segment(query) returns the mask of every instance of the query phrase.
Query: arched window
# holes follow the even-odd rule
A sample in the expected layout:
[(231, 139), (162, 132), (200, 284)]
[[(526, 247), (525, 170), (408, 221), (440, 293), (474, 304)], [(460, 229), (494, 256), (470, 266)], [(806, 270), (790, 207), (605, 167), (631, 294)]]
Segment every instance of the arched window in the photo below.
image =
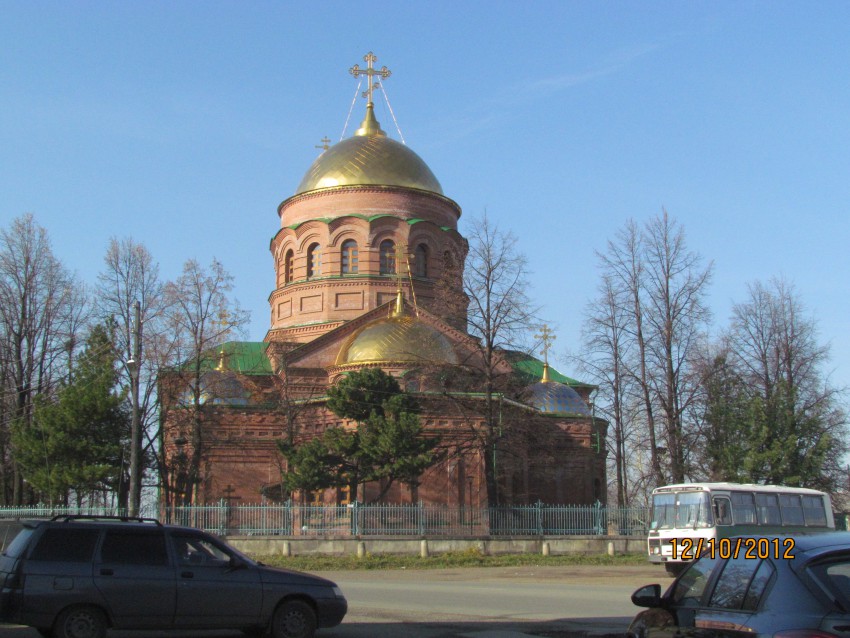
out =
[(358, 247), (356, 241), (352, 240), (347, 240), (343, 242), (341, 249), (341, 274), (347, 274), (358, 273)]
[(307, 278), (313, 278), (321, 275), (321, 249), (318, 243), (310, 245), (308, 249), (307, 258)]
[(284, 260), (284, 285), (292, 282), (294, 278), (294, 253), (291, 249), (286, 252)]
[(392, 240), (383, 240), (380, 245), (380, 274), (396, 274), (396, 262), (395, 245)]
[(427, 247), (423, 244), (419, 244), (416, 248), (414, 254), (414, 275), (418, 277), (427, 277), (428, 268), (427, 261)]

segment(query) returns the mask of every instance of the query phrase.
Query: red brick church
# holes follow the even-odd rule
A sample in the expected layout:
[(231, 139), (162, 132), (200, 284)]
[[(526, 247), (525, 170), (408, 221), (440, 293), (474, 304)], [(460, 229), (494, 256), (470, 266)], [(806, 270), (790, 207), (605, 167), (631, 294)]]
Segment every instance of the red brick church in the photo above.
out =
[[(394, 485), (382, 502), (488, 506), (484, 462), (493, 464), (498, 487), (497, 504), (589, 504), (606, 498), (605, 449), (606, 422), (593, 416), (589, 397), (594, 387), (563, 376), (534, 357), (514, 352), (498, 352), (496, 368), (509, 381), (494, 396), (505, 424), (497, 442), (486, 449), (480, 443), (484, 394), (476, 373), (482, 364), (480, 343), (468, 333), (462, 282), (467, 243), (458, 230), (461, 207), (444, 194), (437, 178), (415, 151), (385, 135), (373, 112), (373, 78), (390, 72), (373, 68), (374, 56), (368, 54), (366, 70), (355, 66), (351, 73), (368, 78), (365, 118), (352, 136), (324, 150), (307, 171), (294, 194), (278, 206), (279, 227), (270, 244), (275, 276), (270, 302), (270, 328), (263, 342), (227, 342), (210, 353), (201, 380), (200, 438), (190, 437), (187, 413), (176, 398), (164, 413), (163, 445), (172, 491), (199, 505), (237, 498), (242, 504), (280, 500), (280, 476), (287, 470), (275, 442), (288, 435), (303, 442), (331, 427), (355, 427), (335, 416), (326, 406), (326, 389), (351, 371), (375, 366), (394, 376), (404, 390), (418, 397), (425, 434), (440, 435), (442, 459), (423, 474), (418, 485)], [(180, 484), (180, 470), (195, 443), (200, 445), (201, 469), (193, 485)], [(330, 489), (318, 494), (292, 496), (327, 503), (347, 503), (347, 490)], [(380, 485), (360, 485), (359, 500), (368, 501), (382, 490)]]

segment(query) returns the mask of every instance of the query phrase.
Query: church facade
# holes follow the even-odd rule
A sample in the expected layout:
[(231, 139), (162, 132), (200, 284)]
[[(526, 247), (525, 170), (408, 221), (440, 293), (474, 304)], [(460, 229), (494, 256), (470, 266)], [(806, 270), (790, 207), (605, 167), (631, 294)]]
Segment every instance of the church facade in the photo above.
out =
[[(594, 388), (564, 376), (532, 356), (516, 352), (496, 352), (492, 361), (484, 361), (480, 341), (468, 334), (462, 273), (468, 244), (458, 230), (461, 207), (444, 194), (437, 178), (416, 152), (387, 136), (373, 114), (373, 78), (390, 75), (386, 68), (375, 70), (369, 53), (367, 69), (351, 69), (369, 80), (365, 117), (353, 136), (325, 149), (307, 171), (294, 194), (278, 206), (279, 228), (269, 244), (274, 265), (274, 286), (270, 296), (270, 327), (263, 342), (228, 342), (215, 349), (202, 364), (194, 410), (179, 400), (181, 388), (174, 389), (163, 419), (163, 449), (170, 490), (177, 500), (200, 504), (235, 498), (246, 504), (291, 498), (330, 504), (348, 503), (348, 489), (335, 488), (309, 494), (282, 494), (280, 477), (288, 470), (276, 442), (284, 438), (303, 443), (330, 428), (355, 428), (357, 424), (339, 418), (327, 408), (327, 389), (351, 372), (376, 366), (395, 377), (403, 389), (418, 398), (425, 435), (440, 437), (440, 459), (412, 485), (395, 484), (380, 498), (384, 502), (475, 506), (527, 504), (589, 504), (606, 499), (605, 452), (606, 422), (593, 416), (589, 397)], [(484, 392), (482, 372), (487, 366), (504, 381), (494, 392)], [(366, 503), (385, 491), (379, 484), (358, 485), (358, 499)], [(185, 467), (192, 455), (198, 462), (194, 477), (187, 485)], [(498, 415), (498, 437), (492, 433), (494, 409)], [(496, 478), (488, 491), (487, 472)], [(490, 436), (481, 436), (490, 423)]]

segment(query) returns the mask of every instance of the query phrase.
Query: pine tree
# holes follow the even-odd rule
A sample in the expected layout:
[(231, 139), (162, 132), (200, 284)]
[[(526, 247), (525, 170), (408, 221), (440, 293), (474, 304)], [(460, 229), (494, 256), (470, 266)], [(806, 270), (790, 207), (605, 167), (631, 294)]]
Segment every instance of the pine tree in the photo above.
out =
[(124, 474), (124, 454), (129, 438), (129, 415), (125, 398), (117, 387), (116, 356), (112, 338), (106, 325), (94, 326), (87, 339), (85, 350), (76, 363), (69, 379), (60, 388), (55, 401), (39, 400), (36, 405), (32, 427), (17, 429), (14, 433), (17, 460), (23, 469), (24, 477), (42, 497), (52, 503), (67, 504), (73, 495), (78, 505), (96, 493), (110, 491), (125, 492), (128, 480)]

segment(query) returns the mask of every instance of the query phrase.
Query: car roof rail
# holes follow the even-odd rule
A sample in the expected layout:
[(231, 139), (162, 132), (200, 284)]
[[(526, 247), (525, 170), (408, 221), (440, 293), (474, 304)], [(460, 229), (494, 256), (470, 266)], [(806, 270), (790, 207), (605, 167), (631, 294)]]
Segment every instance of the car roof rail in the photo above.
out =
[(103, 521), (114, 522), (139, 523), (151, 523), (162, 527), (162, 523), (158, 519), (152, 518), (111, 515), (83, 514), (60, 514), (53, 516), (50, 520), (55, 521), (70, 522), (78, 520)]

